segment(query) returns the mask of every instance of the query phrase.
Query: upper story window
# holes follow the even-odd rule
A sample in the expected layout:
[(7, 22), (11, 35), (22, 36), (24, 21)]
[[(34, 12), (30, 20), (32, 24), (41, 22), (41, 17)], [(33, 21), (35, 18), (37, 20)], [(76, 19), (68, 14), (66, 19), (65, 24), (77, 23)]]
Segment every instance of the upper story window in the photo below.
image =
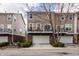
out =
[(36, 26), (37, 30), (41, 30), (41, 24), (38, 23), (36, 24), (37, 28)]
[(7, 24), (7, 28), (10, 29), (12, 28), (11, 24)]
[(12, 30), (12, 25), (11, 24), (7, 24), (7, 31), (11, 33), (12, 32), (11, 28)]
[(73, 15), (69, 15), (69, 19), (72, 20), (73, 20)]
[(22, 33), (22, 29), (21, 28), (19, 29), (20, 33)]
[(4, 24), (0, 24), (0, 31), (3, 31), (4, 29)]
[(15, 22), (16, 20), (16, 18), (13, 14), (13, 17), (11, 15), (7, 15), (8, 19), (8, 21), (11, 21), (12, 19), (12, 17)]
[(8, 21), (11, 21), (11, 15), (7, 15)]
[(30, 12), (29, 14), (28, 12), (29, 18), (32, 18), (32, 13)]
[(29, 30), (32, 31), (33, 25), (33, 23), (29, 23)]
[(65, 19), (65, 15), (63, 13), (60, 17), (60, 19), (61, 21)]
[(13, 18), (15, 22), (16, 20), (16, 16), (13, 15)]
[(72, 24), (65, 24), (65, 31), (72, 31)]
[(50, 24), (46, 24), (45, 27), (45, 31), (50, 31), (51, 29), (51, 25)]

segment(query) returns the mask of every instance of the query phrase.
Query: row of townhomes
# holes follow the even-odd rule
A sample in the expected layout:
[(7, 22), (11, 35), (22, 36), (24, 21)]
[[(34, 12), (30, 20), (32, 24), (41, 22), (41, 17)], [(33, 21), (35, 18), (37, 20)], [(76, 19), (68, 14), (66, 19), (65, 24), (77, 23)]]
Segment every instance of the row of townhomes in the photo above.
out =
[[(22, 14), (18, 13), (0, 13), (0, 42), (10, 42), (15, 41), (15, 42), (19, 40), (26, 39), (27, 36), (28, 38), (28, 39), (32, 40), (32, 43), (35, 44), (49, 44), (50, 40), (51, 36), (52, 38), (52, 32), (53, 34), (54, 30), (52, 30), (52, 26), (51, 26), (50, 22), (54, 23), (56, 25), (53, 25), (53, 28), (55, 28), (55, 34), (57, 34), (57, 30), (59, 30), (59, 33), (61, 36), (59, 41), (66, 44), (78, 44), (79, 42), (79, 38), (78, 40), (79, 34), (78, 35), (79, 31), (79, 14), (78, 12), (74, 13), (59, 13), (51, 12), (51, 21), (49, 21), (47, 14), (49, 14), (49, 12), (27, 12), (27, 34), (28, 34), (26, 37), (26, 25), (24, 20)], [(58, 27), (59, 25), (59, 29)]]
[[(52, 31), (53, 33), (52, 27), (50, 23), (48, 18), (47, 13), (50, 13), (48, 12), (27, 12), (27, 20), (28, 20), (27, 24), (28, 22), (27, 26), (28, 32), (27, 30), (28, 36), (29, 37), (27, 38), (32, 39), (33, 44), (49, 44), (51, 36), (52, 36)], [(58, 30), (57, 26), (59, 26), (60, 30), (59, 31), (60, 34), (62, 34), (60, 40), (59, 41), (66, 44), (78, 44), (79, 42), (78, 35), (79, 37), (79, 13), (78, 12), (74, 13), (59, 13), (51, 12), (51, 15), (52, 21), (50, 21), (56, 24), (54, 25), (53, 29), (54, 27), (56, 32)]]
[(14, 41), (12, 42), (16, 41), (15, 42), (19, 40), (25, 39), (26, 35), (25, 36), (26, 33), (25, 24), (22, 14), (18, 13), (0, 13), (0, 42), (10, 42)]

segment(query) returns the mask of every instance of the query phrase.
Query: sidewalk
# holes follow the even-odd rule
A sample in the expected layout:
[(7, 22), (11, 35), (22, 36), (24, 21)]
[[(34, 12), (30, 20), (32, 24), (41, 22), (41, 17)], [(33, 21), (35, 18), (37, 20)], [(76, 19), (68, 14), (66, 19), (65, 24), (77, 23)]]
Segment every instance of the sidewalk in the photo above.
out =
[(79, 48), (79, 45), (74, 44), (72, 45), (68, 44), (70, 45), (65, 45), (65, 47), (54, 47), (50, 45), (34, 45), (31, 47), (25, 49), (67, 49), (65, 48), (69, 49), (67, 48), (71, 49), (74, 48), (72, 49)]

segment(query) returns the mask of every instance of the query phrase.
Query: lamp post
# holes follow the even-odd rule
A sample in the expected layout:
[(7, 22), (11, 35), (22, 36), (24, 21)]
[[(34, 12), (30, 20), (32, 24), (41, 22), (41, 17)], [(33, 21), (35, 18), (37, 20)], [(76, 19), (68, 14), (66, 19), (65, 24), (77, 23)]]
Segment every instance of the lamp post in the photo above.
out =
[(13, 39), (14, 31), (14, 15), (12, 13), (12, 43), (14, 46), (14, 37)]
[(74, 21), (74, 39), (75, 43), (79, 43), (77, 41), (77, 14), (75, 14)]

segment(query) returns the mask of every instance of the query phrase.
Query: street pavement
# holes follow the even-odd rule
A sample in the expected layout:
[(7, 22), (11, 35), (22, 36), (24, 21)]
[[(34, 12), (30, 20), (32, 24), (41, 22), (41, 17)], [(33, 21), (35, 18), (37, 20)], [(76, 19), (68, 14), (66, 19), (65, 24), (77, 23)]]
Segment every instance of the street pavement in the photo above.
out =
[(62, 48), (56, 48), (49, 45), (35, 45), (37, 46), (33, 46), (29, 48), (12, 48), (0, 49), (0, 56), (79, 56), (79, 47), (77, 46), (70, 46)]

